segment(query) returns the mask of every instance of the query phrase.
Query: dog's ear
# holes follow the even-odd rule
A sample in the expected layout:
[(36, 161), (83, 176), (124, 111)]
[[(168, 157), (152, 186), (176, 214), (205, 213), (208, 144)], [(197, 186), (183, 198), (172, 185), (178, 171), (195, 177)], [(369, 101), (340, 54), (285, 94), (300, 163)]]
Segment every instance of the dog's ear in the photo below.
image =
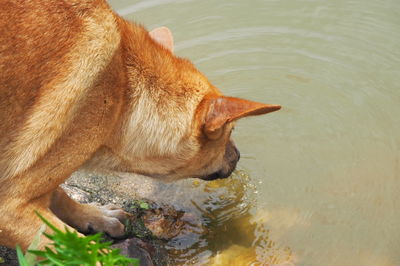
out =
[(204, 128), (204, 132), (209, 136), (215, 135), (216, 131), (222, 128), (226, 123), (234, 121), (240, 118), (249, 116), (266, 114), (267, 113), (279, 110), (282, 107), (278, 105), (272, 105), (260, 103), (233, 97), (229, 97), (221, 96), (216, 98), (207, 99), (208, 110), (205, 121)]
[(149, 32), (150, 37), (155, 41), (173, 53), (174, 45), (173, 37), (172, 33), (169, 28), (165, 27), (158, 27), (160, 28), (156, 28)]

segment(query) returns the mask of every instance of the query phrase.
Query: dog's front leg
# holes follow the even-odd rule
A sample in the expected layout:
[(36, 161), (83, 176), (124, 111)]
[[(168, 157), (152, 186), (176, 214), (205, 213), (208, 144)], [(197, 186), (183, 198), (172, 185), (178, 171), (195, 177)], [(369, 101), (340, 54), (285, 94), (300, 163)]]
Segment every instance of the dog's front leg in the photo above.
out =
[(93, 231), (98, 232), (105, 232), (113, 237), (120, 237), (124, 236), (124, 227), (123, 223), (128, 219), (130, 215), (121, 209), (112, 205), (108, 205), (100, 207), (88, 204), (80, 204), (69, 197), (62, 188), (58, 188), (52, 195), (50, 207), (53, 213), (57, 215), (64, 222), (82, 232), (89, 232)]
[[(14, 249), (18, 244), (24, 251), (30, 246), (40, 230), (41, 226), (45, 223), (34, 213), (37, 212), (53, 225), (63, 231), (66, 227), (72, 229), (53, 214), (48, 207), (51, 194), (48, 194), (27, 202), (16, 197), (7, 199), (0, 204), (0, 244)], [(36, 249), (42, 248), (51, 241), (42, 235), (38, 246), (32, 247)], [(47, 227), (45, 232), (52, 233), (51, 229)]]

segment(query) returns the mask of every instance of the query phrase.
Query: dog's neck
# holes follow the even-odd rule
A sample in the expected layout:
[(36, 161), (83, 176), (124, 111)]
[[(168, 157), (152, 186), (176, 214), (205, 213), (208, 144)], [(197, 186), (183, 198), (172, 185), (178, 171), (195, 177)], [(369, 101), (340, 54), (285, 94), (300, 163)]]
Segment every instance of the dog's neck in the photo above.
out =
[(189, 61), (177, 57), (169, 50), (161, 46), (150, 37), (148, 31), (141, 26), (121, 20), (120, 24), (122, 57), (125, 64), (128, 84), (126, 97), (131, 106), (127, 105), (122, 113), (120, 125), (122, 134), (115, 139), (113, 146), (123, 150), (123, 154), (134, 157), (143, 157), (156, 155), (163, 156), (177, 153), (180, 141), (191, 134), (194, 110), (204, 94), (200, 93), (198, 97), (191, 90), (193, 86), (183, 84), (180, 75), (186, 71), (198, 72)]
[(161, 87), (157, 85), (163, 83), (166, 78), (170, 78), (174, 73), (174, 69), (171, 68), (171, 63), (175, 61), (176, 57), (168, 49), (164, 48), (153, 40), (150, 36), (148, 31), (142, 26), (126, 21), (122, 21), (120, 24), (121, 42), (122, 54), (127, 70), (129, 85), (132, 89), (140, 85), (137, 83), (148, 83), (145, 85), (150, 85), (156, 89)]

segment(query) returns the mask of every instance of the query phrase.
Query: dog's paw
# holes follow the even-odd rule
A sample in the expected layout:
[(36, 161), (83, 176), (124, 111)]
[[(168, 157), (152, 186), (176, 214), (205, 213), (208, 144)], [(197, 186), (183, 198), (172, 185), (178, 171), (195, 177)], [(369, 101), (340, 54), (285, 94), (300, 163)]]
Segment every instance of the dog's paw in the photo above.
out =
[(82, 215), (77, 224), (77, 229), (83, 232), (104, 232), (112, 237), (117, 238), (123, 237), (125, 233), (124, 230), (124, 223), (131, 215), (120, 208), (114, 205), (109, 205), (101, 206), (89, 205), (85, 205), (85, 211), (81, 214), (85, 213), (87, 215)]

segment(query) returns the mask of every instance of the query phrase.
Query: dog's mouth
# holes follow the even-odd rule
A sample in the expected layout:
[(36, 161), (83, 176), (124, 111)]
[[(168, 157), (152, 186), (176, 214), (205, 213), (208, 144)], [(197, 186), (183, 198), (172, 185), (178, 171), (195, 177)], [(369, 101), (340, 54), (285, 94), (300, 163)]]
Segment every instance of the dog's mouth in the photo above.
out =
[(210, 181), (218, 179), (222, 179), (227, 178), (232, 174), (235, 168), (235, 166), (228, 171), (223, 171), (221, 170), (213, 173), (204, 177), (201, 177), (202, 180)]
[(240, 152), (234, 146), (233, 152), (234, 150), (233, 155), (229, 156), (225, 156), (229, 161), (228, 160), (227, 166), (222, 169), (208, 175), (204, 177), (201, 177), (202, 180), (210, 181), (218, 179), (223, 179), (228, 177), (232, 174), (236, 167), (238, 160), (239, 162), (240, 156)]

